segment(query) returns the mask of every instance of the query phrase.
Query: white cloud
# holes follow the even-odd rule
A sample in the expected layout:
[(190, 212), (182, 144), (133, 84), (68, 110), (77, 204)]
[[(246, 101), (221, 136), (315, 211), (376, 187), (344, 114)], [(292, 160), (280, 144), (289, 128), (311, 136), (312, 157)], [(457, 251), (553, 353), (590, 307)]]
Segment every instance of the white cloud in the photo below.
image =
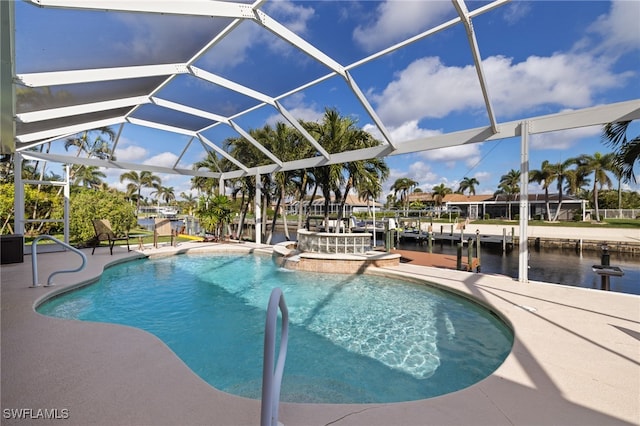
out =
[(389, 177), (385, 182), (386, 191), (385, 196), (393, 193), (390, 188), (398, 178), (408, 178), (418, 182), (418, 187), (427, 193), (433, 185), (429, 186), (431, 182), (437, 181), (439, 179), (438, 174), (432, 171), (430, 164), (422, 161), (417, 161), (409, 164), (408, 168), (404, 169), (399, 169), (391, 168)]
[(163, 167), (173, 167), (179, 157), (175, 153), (169, 152), (163, 152), (152, 157), (144, 161), (143, 164), (158, 166)]
[(307, 31), (307, 24), (309, 20), (313, 18), (315, 12), (313, 8), (294, 4), (288, 1), (277, 1), (268, 3), (265, 10), (282, 24), (284, 25), (298, 35), (304, 35)]
[[(490, 57), (483, 61), (492, 103), (499, 118), (504, 119), (552, 104), (570, 108), (579, 108), (592, 105), (594, 96), (608, 89), (622, 86), (631, 73), (617, 74), (611, 72), (609, 63), (585, 54), (556, 54), (550, 57), (529, 57), (525, 62), (513, 63), (513, 59), (500, 56)], [(470, 65), (462, 67), (448, 67), (435, 57), (427, 57), (416, 60), (397, 74), (396, 78), (379, 94), (373, 94), (372, 99), (378, 105), (377, 110), (382, 119), (391, 126), (400, 127), (404, 122), (426, 118), (441, 118), (453, 113), (465, 111), (480, 112), (484, 111), (484, 103), (474, 67)]]
[(531, 4), (527, 2), (518, 1), (520, 2), (512, 2), (507, 5), (501, 9), (503, 12), (503, 17), (509, 25), (515, 25), (524, 17), (530, 12), (531, 8)]
[(179, 19), (174, 16), (138, 13), (113, 14), (117, 19), (125, 25), (131, 34), (127, 36), (126, 40), (119, 43), (112, 43), (112, 47), (125, 56), (137, 58), (141, 63), (152, 62), (168, 62), (175, 61), (180, 58), (185, 59), (196, 53), (197, 46), (192, 42), (200, 36), (206, 34), (211, 34), (211, 20), (206, 18), (181, 16)]
[(481, 157), (480, 148), (481, 144), (478, 143), (474, 144), (469, 144), (420, 152), (418, 155), (427, 160), (445, 164), (448, 168), (453, 168), (458, 161), (464, 161), (467, 166), (472, 167), (478, 164)]
[(260, 27), (249, 21), (245, 21), (238, 26), (232, 33), (228, 35), (218, 44), (203, 56), (203, 62), (214, 71), (219, 71), (232, 68), (242, 63), (246, 60), (248, 51), (254, 42), (260, 38)]
[(142, 147), (134, 145), (128, 145), (124, 147), (118, 147), (115, 152), (116, 160), (126, 162), (132, 162), (144, 159), (148, 154), (148, 150)]
[(377, 6), (375, 20), (369, 26), (357, 26), (353, 33), (354, 40), (361, 46), (369, 51), (390, 45), (403, 39), (426, 30), (442, 21), (449, 15), (453, 16), (454, 10), (451, 3), (442, 1), (410, 1), (402, 2), (402, 7), (398, 7), (398, 1), (386, 1)]
[(601, 126), (593, 126), (591, 127), (587, 127), (574, 129), (558, 132), (554, 132), (532, 135), (530, 148), (533, 150), (566, 150), (571, 148), (578, 144), (580, 140), (584, 138), (596, 136), (601, 133)]
[[(243, 22), (203, 57), (204, 62), (213, 70), (219, 71), (232, 68), (245, 62), (248, 57), (251, 48), (267, 49), (279, 55), (287, 56), (294, 48), (288, 43), (277, 37), (254, 22), (248, 20)], [(288, 1), (280, 1), (267, 4), (264, 12), (300, 36), (306, 34), (308, 21), (313, 18), (314, 12), (313, 8), (295, 5)]]
[[(420, 128), (417, 121), (413, 120), (404, 123), (398, 127), (392, 127), (386, 128), (391, 135), (392, 140), (397, 143), (438, 135), (442, 133), (440, 130), (424, 129)], [(369, 123), (362, 126), (363, 129), (379, 140), (383, 140), (383, 136), (378, 127)]]
[[(309, 104), (305, 104), (305, 96), (301, 93), (297, 93), (286, 98), (283, 103), (289, 113), (290, 113), (298, 120), (302, 120), (312, 122), (316, 122), (321, 120), (324, 114), (324, 109), (318, 107), (315, 103)], [(278, 122), (286, 122), (286, 119), (278, 113), (269, 116), (266, 120), (266, 123), (273, 126)]]
[(640, 17), (640, 2), (636, 1), (624, 1), (618, 0), (611, 2), (611, 9), (609, 14), (600, 16), (595, 23), (590, 26), (588, 30), (603, 37), (603, 40), (599, 48), (603, 53), (614, 54), (620, 54), (630, 50), (636, 50), (640, 48), (640, 28), (637, 23)]

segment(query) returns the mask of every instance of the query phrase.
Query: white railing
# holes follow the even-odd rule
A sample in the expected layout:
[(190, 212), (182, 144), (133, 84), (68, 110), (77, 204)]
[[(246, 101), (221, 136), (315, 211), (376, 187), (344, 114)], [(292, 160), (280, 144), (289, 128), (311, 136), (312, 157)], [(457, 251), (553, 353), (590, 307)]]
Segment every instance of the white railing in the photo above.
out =
[(328, 254), (363, 254), (372, 249), (371, 242), (372, 233), (347, 233), (317, 232), (300, 229), (297, 232), (298, 251)]
[(37, 242), (43, 239), (49, 239), (80, 255), (82, 262), (81, 266), (75, 269), (66, 270), (62, 270), (54, 272), (48, 277), (46, 287), (54, 285), (51, 281), (53, 276), (60, 273), (66, 273), (77, 272), (83, 269), (86, 265), (87, 259), (84, 253), (77, 249), (49, 235), (41, 235), (34, 239), (31, 246), (32, 254), (32, 261), (33, 283), (32, 287), (39, 287), (38, 280), (37, 253)]
[[(268, 305), (265, 327), (264, 350), (262, 391), (261, 420), (261, 426), (275, 426), (279, 425), (278, 418), (278, 411), (282, 378), (286, 359), (288, 340), (288, 311), (281, 288), (273, 288)], [(278, 311), (278, 306), (282, 313), (280, 345), (277, 361), (275, 357), (276, 330)], [(274, 369), (274, 360), (276, 364)]]
[[(599, 209), (600, 217), (602, 219), (634, 219), (640, 216), (640, 209)], [(591, 219), (595, 219), (595, 209), (591, 209), (586, 211), (591, 214)]]

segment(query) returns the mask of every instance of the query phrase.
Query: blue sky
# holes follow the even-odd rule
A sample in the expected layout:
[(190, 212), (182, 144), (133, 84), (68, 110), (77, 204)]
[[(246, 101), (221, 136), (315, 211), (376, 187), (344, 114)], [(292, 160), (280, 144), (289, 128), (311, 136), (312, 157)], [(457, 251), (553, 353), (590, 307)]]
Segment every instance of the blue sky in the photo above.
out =
[[(640, 1), (516, 1), (477, 17), (473, 22), (497, 119), (503, 122), (640, 97)], [(487, 117), (463, 26), (457, 25), (353, 70), (357, 82), (397, 142), (487, 125)], [(38, 72), (46, 68), (65, 69), (75, 61), (91, 66), (113, 66), (115, 60), (126, 66), (161, 60), (179, 62), (193, 50), (190, 34), (205, 34), (213, 28), (209, 20), (188, 18), (181, 25), (169, 24), (165, 17), (100, 12), (44, 10), (19, 2), (16, 7), (17, 72)], [(455, 16), (451, 1), (384, 2), (368, 1), (280, 2), (269, 3), (263, 10), (345, 66), (394, 43), (421, 32)], [(253, 23), (244, 22), (234, 33), (197, 62), (197, 66), (270, 95), (280, 94), (316, 77), (327, 74), (327, 69)], [(494, 193), (501, 175), (519, 167), (520, 139), (510, 139), (386, 158), (391, 171), (385, 190), (399, 177), (413, 178), (425, 192), (441, 182), (455, 190), (465, 176), (478, 179), (477, 193)], [(334, 107), (357, 120), (359, 124), (377, 136), (377, 129), (342, 79), (337, 77), (284, 99), (283, 103), (297, 119), (318, 120), (326, 107)], [(189, 137), (132, 125), (125, 126), (116, 153), (117, 160), (173, 166)], [(530, 169), (539, 168), (543, 159), (555, 163), (577, 155), (609, 152), (600, 140), (601, 128), (585, 128), (553, 134), (536, 135), (531, 138)], [(220, 93), (187, 77), (158, 94), (166, 99), (193, 104), (225, 115), (247, 108), (247, 100), (238, 95), (218, 102)], [(274, 109), (262, 108), (236, 120), (247, 129), (282, 120)], [(164, 186), (173, 186), (176, 194), (190, 189), (189, 177), (161, 174)], [(207, 132), (207, 138), (218, 143), (236, 133), (227, 126), (219, 126)], [(185, 167), (202, 158), (202, 151), (193, 143), (180, 164)], [(123, 170), (106, 170), (109, 183), (123, 190), (118, 178)], [(640, 125), (632, 123), (632, 135), (640, 134)], [(485, 2), (469, 2), (470, 10)], [(530, 193), (541, 190), (533, 184)], [(640, 190), (639, 184), (626, 189)]]

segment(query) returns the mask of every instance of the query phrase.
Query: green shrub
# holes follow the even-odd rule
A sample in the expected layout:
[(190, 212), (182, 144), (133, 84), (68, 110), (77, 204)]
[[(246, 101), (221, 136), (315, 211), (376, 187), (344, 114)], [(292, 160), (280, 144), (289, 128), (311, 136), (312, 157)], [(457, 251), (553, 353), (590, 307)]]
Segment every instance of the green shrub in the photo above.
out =
[(69, 230), (71, 242), (81, 245), (85, 244), (95, 237), (95, 233), (92, 222), (93, 219), (108, 219), (115, 233), (120, 234), (127, 232), (137, 224), (137, 220), (135, 214), (135, 206), (131, 205), (125, 200), (123, 195), (104, 191), (97, 191), (90, 189), (80, 188), (71, 194), (70, 205), (70, 219)]

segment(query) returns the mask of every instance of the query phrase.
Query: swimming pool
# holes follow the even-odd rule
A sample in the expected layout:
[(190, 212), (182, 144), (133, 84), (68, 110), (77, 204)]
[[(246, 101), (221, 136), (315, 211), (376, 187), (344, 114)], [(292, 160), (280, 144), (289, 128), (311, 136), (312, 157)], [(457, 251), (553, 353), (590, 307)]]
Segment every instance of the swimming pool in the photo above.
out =
[(281, 401), (329, 403), (375, 403), (417, 400), (444, 394), (470, 386), (492, 373), (508, 355), (513, 341), (512, 330), (488, 310), (464, 298), (428, 286), (368, 275), (342, 275), (301, 273), (278, 269), (268, 256), (234, 255), (184, 255), (132, 261), (107, 269), (98, 283), (56, 297), (36, 308), (40, 313), (62, 318), (123, 324), (143, 329), (159, 337), (197, 374), (217, 389), (259, 400), (261, 389), (263, 337), (266, 305), (273, 287), (282, 287), (289, 309), (290, 321), (288, 354), (281, 394)]

